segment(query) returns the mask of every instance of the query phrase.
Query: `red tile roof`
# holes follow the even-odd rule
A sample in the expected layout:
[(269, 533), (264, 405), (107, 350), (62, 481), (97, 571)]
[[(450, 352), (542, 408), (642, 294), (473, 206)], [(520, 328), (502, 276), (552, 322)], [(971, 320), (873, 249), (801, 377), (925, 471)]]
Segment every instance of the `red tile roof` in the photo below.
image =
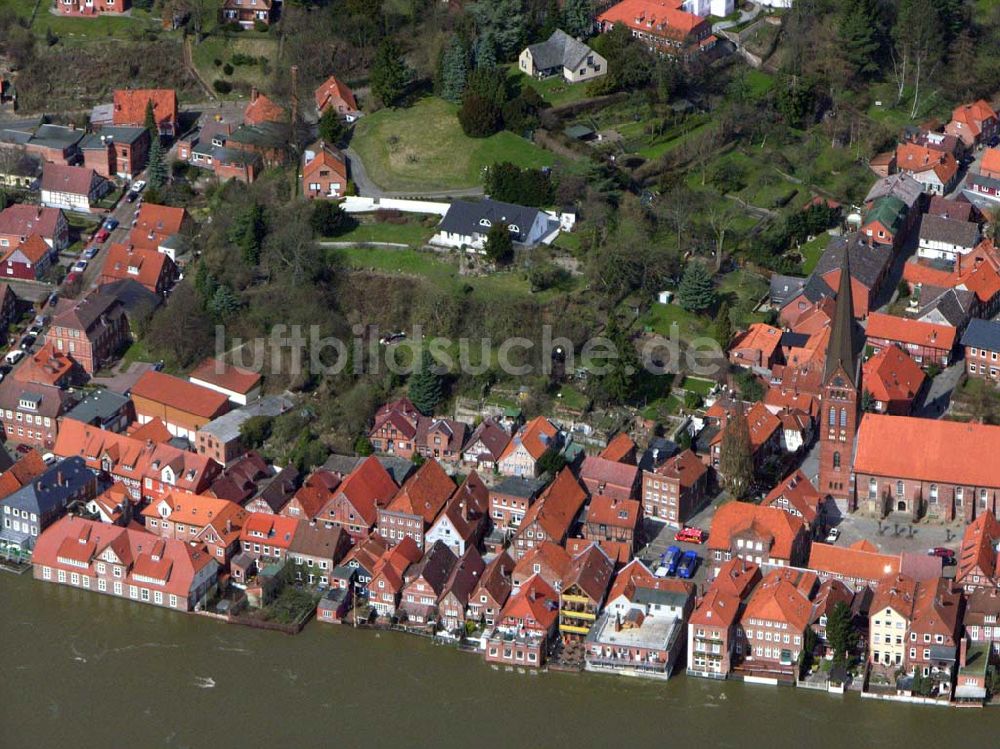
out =
[(32, 233), (25, 240), (9, 250), (0, 262), (6, 262), (15, 252), (19, 252), (23, 255), (25, 259), (33, 265), (36, 265), (48, 256), (53, 251), (39, 233)]
[(957, 330), (950, 326), (931, 323), (875, 312), (869, 315), (866, 333), (868, 339), (883, 339), (891, 341), (930, 347), (949, 351), (954, 347)]
[(986, 510), (967, 526), (958, 554), (956, 575), (955, 580), (959, 583), (970, 584), (974, 581), (966, 579), (972, 574), (994, 577), (997, 571), (998, 556), (996, 550), (996, 543), (1000, 538), (1000, 524), (992, 511)]
[(386, 510), (390, 512), (397, 512), (422, 517), (426, 524), (431, 524), (441, 511), (455, 490), (455, 484), (436, 460), (431, 459), (426, 461), (415, 473), (406, 480)]
[(588, 547), (578, 554), (572, 561), (568, 570), (563, 590), (575, 586), (599, 607), (605, 599), (614, 569), (615, 563), (597, 543), (591, 543)]
[(226, 390), (246, 395), (260, 384), (261, 374), (212, 358), (207, 358), (194, 368), (188, 375), (189, 380), (199, 380)]
[(397, 494), (398, 488), (392, 478), (376, 457), (368, 456), (340, 484), (335, 497), (342, 497), (347, 500), (368, 526), (375, 524), (377, 517), (377, 509), (386, 505)]
[(1000, 487), (1000, 474), (993, 462), (1000, 453), (1000, 427), (979, 424), (866, 413), (862, 418), (858, 434), (855, 463), (855, 474), (918, 480), (963, 486)]
[(988, 176), (996, 178), (1000, 178), (1000, 149), (996, 148), (989, 148), (984, 153), (982, 158), (980, 171)]
[(869, 609), (871, 617), (877, 615), (886, 608), (890, 608), (907, 620), (912, 618), (914, 602), (916, 596), (917, 582), (909, 576), (897, 573), (892, 573), (879, 579), (877, 587)]
[(573, 560), (565, 548), (555, 543), (548, 541), (543, 541), (525, 554), (516, 564), (513, 569), (513, 576), (515, 580), (524, 581), (536, 574), (542, 576), (553, 588), (564, 587)]
[(704, 476), (708, 469), (705, 465), (691, 449), (687, 449), (670, 458), (653, 471), (657, 474), (672, 479), (678, 480), (681, 487), (686, 488), (693, 486)]
[(569, 469), (565, 467), (545, 490), (539, 498), (529, 509), (522, 520), (519, 528), (524, 529), (537, 522), (552, 539), (561, 539), (565, 537), (586, 499), (586, 493)]
[(982, 130), (981, 126), (983, 122), (992, 119), (997, 119), (997, 114), (985, 100), (980, 99), (970, 104), (964, 104), (957, 107), (953, 110), (952, 120), (961, 122), (968, 126), (972, 132), (974, 137), (978, 137)]
[(350, 110), (355, 111), (358, 109), (355, 97), (351, 89), (340, 81), (337, 77), (332, 75), (318, 87), (315, 93), (315, 98), (317, 109), (322, 112), (329, 104), (335, 104), (339, 100), (343, 102)]
[(760, 566), (754, 562), (737, 557), (734, 557), (720, 566), (717, 574), (710, 584), (710, 589), (719, 591), (738, 600), (745, 598), (761, 579)]
[(159, 417), (155, 417), (145, 424), (140, 425), (133, 423), (128, 431), (128, 436), (135, 440), (144, 442), (161, 443), (168, 443), (173, 437), (166, 425)]
[(636, 449), (636, 444), (626, 432), (620, 432), (612, 438), (604, 449), (600, 452), (600, 457), (604, 459), (619, 462), (633, 463)]
[(40, 452), (36, 449), (32, 449), (15, 462), (7, 471), (0, 474), (0, 499), (10, 495), (43, 474), (47, 469)]
[(89, 196), (93, 185), (103, 180), (93, 169), (80, 166), (70, 166), (52, 163), (46, 163), (43, 168), (43, 173), (41, 185), (41, 189), (45, 191), (69, 193), (77, 195)]
[(150, 370), (144, 373), (132, 388), (132, 398), (142, 398), (168, 406), (182, 412), (206, 418), (213, 418), (224, 412), (228, 407), (228, 398), (223, 394), (162, 372)]
[(73, 370), (74, 364), (73, 360), (63, 352), (56, 350), (54, 344), (49, 342), (28, 358), (14, 371), (13, 376), (18, 381), (28, 383), (38, 383), (53, 386), (58, 386), (63, 383)]
[[(738, 361), (746, 361), (751, 364), (756, 365), (766, 366), (779, 345), (782, 333), (781, 329), (762, 323), (753, 323), (747, 330), (736, 335), (729, 348), (732, 357)], [(746, 356), (741, 352), (757, 352), (759, 360)]]
[(956, 160), (952, 154), (933, 150), (913, 143), (898, 144), (896, 152), (897, 170), (906, 172), (921, 173), (932, 169), (942, 183), (947, 184), (953, 179), (959, 168)]
[(807, 594), (789, 579), (788, 570), (772, 570), (755, 589), (748, 600), (743, 616), (744, 620), (749, 619), (761, 619), (773, 622), (787, 623), (790, 630), (794, 632), (802, 632), (808, 626), (812, 609), (812, 604)]
[[(221, 532), (226, 530), (227, 524), (238, 530), (246, 520), (249, 514), (237, 504), (231, 501), (202, 495), (182, 493), (168, 493), (163, 498), (148, 505), (141, 511), (144, 518), (157, 518), (166, 517), (172, 522), (198, 527), (212, 525)], [(168, 515), (163, 514), (164, 509), (168, 510)]]
[(799, 512), (807, 522), (814, 523), (819, 513), (822, 497), (802, 470), (798, 468), (776, 486), (766, 497), (762, 503), (763, 506), (775, 506), (778, 501), (784, 498), (790, 506)]
[(910, 401), (919, 393), (927, 377), (921, 368), (906, 352), (894, 345), (883, 349), (863, 364), (863, 379), (864, 387), (878, 401), (885, 403), (896, 401)]
[(281, 122), (285, 120), (286, 114), (284, 109), (265, 95), (256, 93), (256, 97), (252, 96), (251, 101), (247, 106), (244, 112), (244, 120), (247, 125), (257, 125), (266, 122)]
[(799, 533), (804, 533), (803, 521), (780, 510), (736, 501), (731, 501), (721, 506), (714, 515), (709, 536), (708, 548), (712, 550), (730, 551), (731, 536), (754, 525), (774, 538), (770, 554), (771, 559), (791, 559), (794, 542)]
[[(343, 153), (334, 147), (319, 141), (308, 148), (303, 156), (302, 176), (303, 180), (307, 180), (320, 169), (328, 169), (338, 176), (345, 184), (348, 178), (347, 162)], [(310, 160), (307, 155), (311, 152), (315, 155)]]
[(511, 440), (501, 455), (500, 460), (504, 459), (510, 454), (516, 450), (518, 446), (523, 445), (531, 457), (536, 461), (542, 457), (554, 443), (558, 430), (546, 417), (539, 416), (526, 423)]
[(523, 584), (518, 593), (511, 596), (501, 612), (501, 619), (505, 622), (524, 622), (524, 629), (546, 632), (553, 627), (558, 617), (558, 593), (538, 575), (534, 575)]
[(181, 232), (188, 213), (184, 208), (167, 206), (150, 203), (143, 203), (136, 218), (136, 224), (132, 229), (129, 236), (129, 242), (137, 248), (155, 250), (166, 239)]
[(102, 282), (107, 283), (127, 279), (134, 280), (153, 293), (161, 293), (161, 281), (164, 277), (164, 269), (167, 264), (172, 262), (166, 255), (154, 249), (141, 249), (128, 245), (115, 243), (111, 245), (107, 251), (101, 273)]
[(639, 469), (635, 466), (610, 460), (597, 456), (587, 456), (582, 463), (580, 471), (580, 478), (593, 494), (607, 494), (620, 499), (628, 499), (633, 495), (639, 475)]
[(240, 535), (240, 540), (255, 543), (263, 543), (288, 550), (291, 544), (298, 526), (298, 519), (269, 514), (253, 512), (248, 514), (244, 520)]
[(598, 22), (602, 24), (614, 24), (621, 23), (638, 32), (663, 36), (673, 36), (671, 29), (686, 35), (705, 21), (701, 18), (681, 9), (683, 4), (682, 0), (622, 0), (598, 16)]
[(741, 601), (737, 596), (713, 588), (709, 590), (689, 617), (689, 624), (704, 626), (728, 628), (734, 624), (739, 614)]
[(135, 89), (133, 90), (118, 90), (114, 91), (113, 110), (113, 121), (115, 125), (145, 126), (146, 108), (149, 101), (153, 102), (154, 116), (158, 125), (177, 123), (178, 109), (176, 92), (171, 89)]
[(587, 514), (587, 522), (619, 528), (635, 529), (639, 521), (641, 509), (641, 503), (636, 500), (620, 499), (607, 495), (596, 495), (590, 502)]
[(47, 239), (53, 239), (56, 234), (61, 214), (60, 209), (39, 206), (25, 203), (19, 203), (10, 206), (0, 212), (0, 235), (28, 236), (36, 233)]
[(890, 574), (899, 572), (900, 560), (899, 555), (891, 555), (850, 547), (842, 547), (813, 541), (807, 567), (820, 573), (826, 573), (838, 579), (868, 583), (876, 581)]

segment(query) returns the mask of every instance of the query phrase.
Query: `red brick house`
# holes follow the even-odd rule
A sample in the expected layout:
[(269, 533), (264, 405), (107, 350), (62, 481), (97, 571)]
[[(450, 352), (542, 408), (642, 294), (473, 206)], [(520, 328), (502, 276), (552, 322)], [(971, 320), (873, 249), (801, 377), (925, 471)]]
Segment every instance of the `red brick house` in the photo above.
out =
[(468, 605), (468, 618), (490, 627), (496, 624), (503, 606), (507, 601), (512, 589), (512, 575), (514, 568), (514, 562), (506, 551), (501, 551), (486, 566), (477, 584), (470, 597)]
[(508, 477), (491, 487), (489, 491), (490, 505), (490, 515), (494, 527), (506, 533), (512, 533), (516, 531), (528, 510), (535, 501), (545, 486), (544, 482), (536, 479)]
[[(257, 89), (253, 88), (250, 95), (250, 101), (244, 111), (244, 125), (256, 126), (266, 123), (279, 123), (284, 122), (287, 116), (285, 109), (263, 94), (259, 93)], [(251, 0), (243, 0), (246, 2)]]
[(316, 89), (315, 100), (317, 111), (321, 116), (328, 108), (333, 108), (339, 115), (351, 123), (361, 115), (353, 91), (335, 76), (332, 75)]
[(1000, 427), (971, 423), (874, 414), (864, 414), (859, 429), (854, 467), (857, 507), (874, 516), (883, 517), (890, 512), (905, 513), (914, 518), (927, 516), (950, 522), (958, 518), (970, 522), (986, 509), (996, 513), (1000, 506), (1000, 474), (994, 468), (994, 458), (1000, 450)]
[(129, 340), (129, 329), (123, 304), (113, 295), (99, 289), (91, 292), (80, 301), (58, 307), (52, 323), (46, 333), (46, 342), (52, 344), (57, 351), (70, 355), (88, 374), (93, 374), (107, 364)]
[(630, 500), (638, 495), (640, 472), (636, 466), (610, 460), (597, 456), (587, 456), (581, 465), (579, 477), (589, 493), (593, 497), (604, 496), (618, 500)]
[(725, 561), (738, 558), (753, 562), (759, 565), (800, 566), (808, 557), (809, 539), (805, 524), (801, 519), (774, 507), (765, 507), (737, 502), (730, 502), (720, 507), (713, 518), (707, 548), (717, 571)]
[(805, 631), (809, 627), (813, 608), (811, 598), (818, 584), (816, 574), (799, 570), (772, 570), (755, 589), (747, 601), (738, 625), (737, 634), (743, 646), (742, 667), (756, 675), (768, 675), (794, 679), (797, 675), (800, 654), (805, 644)]
[(896, 346), (908, 353), (916, 363), (925, 366), (936, 364), (943, 368), (948, 366), (956, 343), (957, 331), (954, 327), (898, 317), (882, 313), (872, 313), (869, 318), (866, 330), (867, 345), (875, 355), (888, 346)]
[(109, 179), (116, 176), (131, 180), (145, 168), (150, 146), (150, 133), (145, 127), (125, 127), (105, 126), (100, 131), (90, 134), (81, 141), (80, 147), (84, 160), (84, 166), (91, 168), (98, 174)]
[(289, 553), (298, 525), (298, 520), (265, 513), (250, 513), (244, 520), (240, 535), (241, 552), (254, 560), (276, 561), (280, 562), (289, 559)]
[(191, 226), (190, 216), (184, 208), (144, 203), (136, 214), (135, 224), (129, 235), (129, 243), (138, 249), (159, 251), (169, 256), (172, 260), (176, 260), (173, 249), (165, 246), (169, 238), (179, 235)]
[(776, 486), (764, 499), (761, 505), (767, 507), (775, 507), (803, 520), (806, 524), (809, 531), (814, 532), (823, 525), (824, 498), (815, 488), (812, 483), (801, 469), (796, 469)]
[(328, 471), (318, 470), (310, 474), (288, 502), (278, 514), (303, 520), (311, 521), (319, 517), (325, 507), (333, 498), (341, 483), (340, 479)]
[(112, 244), (107, 251), (98, 284), (109, 284), (119, 280), (130, 279), (135, 281), (151, 292), (164, 297), (176, 280), (178, 273), (176, 265), (168, 256), (155, 250), (137, 248), (130, 244)]
[(274, 0), (224, 0), (220, 13), (220, 21), (225, 24), (237, 24), (245, 29), (253, 29), (256, 24), (268, 26), (277, 19), (278, 7)]
[(853, 590), (860, 592), (867, 588), (875, 589), (882, 578), (899, 572), (901, 567), (901, 556), (878, 553), (871, 544), (863, 541), (847, 547), (818, 542), (811, 544), (807, 567), (818, 575), (821, 580), (838, 580)]
[(529, 509), (520, 523), (511, 546), (511, 555), (518, 561), (533, 548), (547, 540), (560, 546), (567, 538), (587, 498), (586, 492), (568, 468), (560, 472), (535, 503)]
[(538, 575), (529, 579), (517, 593), (511, 595), (501, 612), (498, 625), (484, 634), (485, 658), (486, 662), (534, 668), (540, 667), (544, 662), (548, 643), (555, 632), (558, 619), (558, 593)]
[(121, 89), (114, 92), (112, 111), (112, 125), (122, 127), (145, 128), (147, 104), (152, 101), (154, 118), (161, 136), (175, 137), (178, 133), (179, 120), (178, 115), (178, 105), (176, 93), (173, 89)]
[(221, 566), (227, 566), (229, 561), (240, 549), (240, 531), (250, 514), (237, 504), (228, 500), (199, 495), (169, 493), (159, 500), (146, 506), (141, 513), (146, 529), (154, 535), (185, 542), (205, 544), (210, 553)]
[(440, 627), (451, 632), (464, 631), (468, 606), (484, 573), (485, 565), (478, 551), (471, 546), (457, 561), (439, 598), (438, 609)]
[(386, 506), (397, 493), (398, 487), (389, 474), (376, 457), (370, 456), (362, 461), (337, 487), (332, 497), (316, 517), (327, 524), (337, 525), (345, 529), (354, 541), (364, 540), (377, 523), (379, 508)]
[(49, 247), (57, 251), (65, 249), (69, 243), (69, 225), (64, 214), (60, 209), (28, 204), (13, 204), (0, 212), (0, 252), (5, 252), (23, 242), (30, 236), (34, 234), (41, 236)]
[(321, 141), (317, 141), (303, 151), (302, 172), (302, 194), (309, 199), (337, 199), (345, 196), (348, 180), (348, 172), (346, 159), (340, 150)]
[(407, 537), (386, 551), (376, 565), (369, 587), (369, 602), (380, 617), (394, 617), (405, 585), (404, 575), (411, 565), (420, 561), (423, 555), (412, 538)]
[(733, 418), (743, 418), (747, 420), (755, 469), (759, 468), (767, 458), (780, 450), (783, 432), (781, 420), (759, 401), (752, 405), (745, 415), (741, 412), (725, 413), (720, 417), (720, 428), (710, 439), (708, 457), (710, 464), (718, 474), (721, 464), (721, 450), (726, 430), (729, 426)]
[(967, 148), (990, 140), (1000, 132), (1000, 119), (997, 114), (985, 100), (980, 99), (973, 103), (960, 105), (953, 110), (952, 118), (945, 128), (946, 133), (958, 137)]
[(438, 616), (438, 603), (445, 591), (445, 587), (453, 571), (459, 560), (447, 546), (440, 542), (430, 545), (420, 560), (407, 570), (404, 576), (404, 584), (397, 613), (401, 621), (405, 621), (407, 625), (420, 628), (436, 625)]
[(642, 501), (645, 516), (680, 529), (705, 501), (708, 485), (708, 469), (693, 451), (688, 449), (668, 459), (652, 469), (643, 471), (642, 488)]
[(513, 591), (517, 592), (525, 582), (533, 576), (538, 575), (557, 592), (563, 588), (572, 562), (572, 555), (562, 546), (548, 541), (544, 541), (515, 562), (512, 574), (512, 581)]
[(958, 643), (961, 621), (962, 599), (959, 593), (952, 591), (950, 581), (940, 578), (932, 581), (919, 581), (917, 585), (912, 616), (907, 636), (906, 668), (911, 673), (919, 672), (926, 677), (931, 676), (942, 685), (942, 692), (949, 692), (956, 669), (958, 657)]
[(652, 50), (673, 56), (688, 57), (715, 46), (716, 38), (711, 32), (711, 25), (707, 20), (685, 10), (683, 0), (621, 0), (605, 10), (596, 19), (602, 32), (610, 31), (615, 25), (624, 25), (629, 29), (633, 37)]
[(995, 382), (1000, 378), (1000, 323), (990, 320), (972, 319), (963, 334), (961, 341), (965, 353), (966, 371), (970, 376)]
[(38, 383), (25, 384), (12, 377), (0, 381), (0, 426), (8, 441), (33, 445), (50, 451), (55, 444), (58, 434), (60, 417), (77, 402), (68, 392), (60, 388)]
[(436, 460), (428, 460), (411, 476), (406, 480), (390, 503), (378, 510), (378, 533), (392, 545), (406, 537), (412, 538), (421, 551), (425, 546), (425, 535), (455, 491), (455, 484)]
[(481, 470), (492, 471), (495, 467), (500, 456), (510, 440), (510, 435), (498, 424), (490, 418), (486, 418), (476, 427), (462, 451), (462, 461)]
[(782, 333), (780, 329), (761, 323), (753, 323), (745, 332), (737, 334), (730, 347), (728, 354), (730, 363), (740, 366), (769, 370), (781, 360), (781, 351), (780, 344)]
[(57, 253), (48, 245), (40, 235), (32, 234), (16, 246), (5, 253), (0, 260), (3, 277), (33, 280), (40, 280), (46, 271), (51, 267), (54, 257)]
[(408, 459), (413, 457), (416, 451), (417, 423), (421, 415), (407, 398), (402, 398), (397, 401), (386, 404), (375, 413), (373, 428), (367, 434), (375, 452), (397, 455)]
[[(642, 505), (638, 500), (622, 499), (608, 495), (597, 495), (592, 498), (587, 508), (583, 531), (584, 538), (597, 542), (606, 548), (612, 558), (621, 563), (626, 563), (631, 560), (632, 553), (639, 542), (642, 528)], [(617, 553), (610, 553), (622, 549)]]
[(1000, 569), (998, 565), (997, 543), (1000, 539), (1000, 524), (992, 510), (986, 510), (967, 526), (958, 552), (955, 582), (969, 594), (977, 590), (987, 590), (994, 591), (1000, 589)]
[(131, 0), (54, 0), (55, 8), (60, 15), (71, 16), (96, 17), (98, 15), (112, 15), (123, 14), (131, 9)]
[(916, 398), (923, 389), (927, 379), (923, 370), (906, 352), (896, 346), (887, 346), (864, 363), (862, 381), (864, 390), (871, 402), (870, 409), (878, 413), (885, 413), (899, 415), (909, 415)]

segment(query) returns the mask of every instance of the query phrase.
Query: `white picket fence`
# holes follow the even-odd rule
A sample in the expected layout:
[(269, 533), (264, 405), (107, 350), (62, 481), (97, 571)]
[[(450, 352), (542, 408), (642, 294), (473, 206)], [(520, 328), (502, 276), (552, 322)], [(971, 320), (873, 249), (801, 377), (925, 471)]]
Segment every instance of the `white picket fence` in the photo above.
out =
[(347, 196), (341, 203), (341, 209), (348, 213), (363, 213), (381, 210), (394, 210), (406, 213), (433, 214), (443, 216), (447, 213), (450, 203), (390, 198), (378, 198)]

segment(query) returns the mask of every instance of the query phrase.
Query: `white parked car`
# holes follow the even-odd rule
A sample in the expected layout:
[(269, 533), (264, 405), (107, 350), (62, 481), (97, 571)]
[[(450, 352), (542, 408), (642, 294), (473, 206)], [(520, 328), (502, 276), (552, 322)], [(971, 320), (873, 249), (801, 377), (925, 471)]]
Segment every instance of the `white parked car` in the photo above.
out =
[(837, 528), (832, 528), (828, 533), (825, 539), (825, 542), (831, 544), (835, 543), (838, 539), (840, 535), (840, 530)]
[(5, 360), (7, 364), (14, 365), (18, 363), (25, 355), (24, 351), (19, 349), (15, 349), (8, 352), (5, 356)]
[(72, 267), (72, 272), (81, 273), (85, 271), (88, 265), (88, 261), (83, 259), (79, 259)]

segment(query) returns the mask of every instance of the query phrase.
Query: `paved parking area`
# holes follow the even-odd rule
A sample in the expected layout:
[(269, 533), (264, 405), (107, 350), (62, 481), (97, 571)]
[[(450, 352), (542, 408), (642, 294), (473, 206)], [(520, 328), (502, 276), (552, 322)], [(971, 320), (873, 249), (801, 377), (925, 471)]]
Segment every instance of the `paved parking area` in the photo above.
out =
[[(693, 550), (698, 554), (700, 561), (692, 581), (702, 590), (709, 576), (710, 568), (707, 557), (707, 545), (674, 541), (677, 530), (661, 523), (646, 519), (644, 528), (645, 536), (648, 540), (646, 545), (640, 549), (637, 555), (652, 571), (658, 566), (660, 555), (670, 546), (676, 546), (683, 551)], [(700, 528), (706, 531), (710, 529), (713, 516), (719, 506), (724, 500), (723, 495), (718, 495), (688, 522), (689, 526)]]

